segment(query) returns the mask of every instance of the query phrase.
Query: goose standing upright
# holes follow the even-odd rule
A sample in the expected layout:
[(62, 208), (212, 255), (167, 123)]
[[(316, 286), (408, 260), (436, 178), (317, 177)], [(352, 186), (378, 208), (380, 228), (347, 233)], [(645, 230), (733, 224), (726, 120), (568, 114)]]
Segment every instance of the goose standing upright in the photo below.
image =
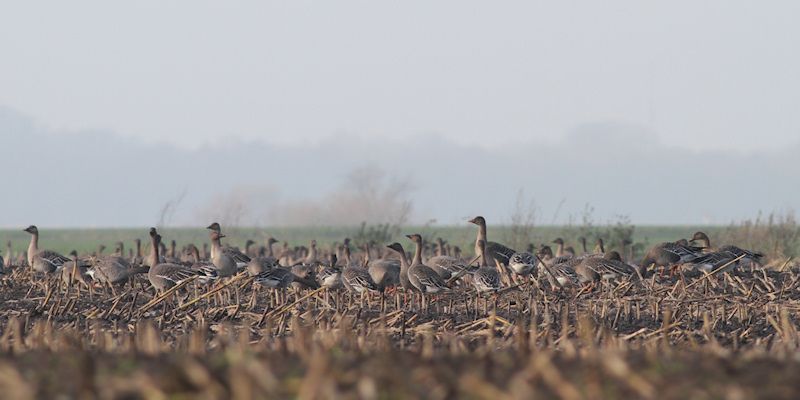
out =
[[(211, 269), (204, 269), (196, 270), (186, 266), (170, 263), (159, 263), (150, 268), (148, 272), (148, 279), (155, 289), (157, 293), (162, 293), (186, 280), (197, 276), (201, 282), (216, 279), (216, 271)], [(159, 251), (161, 236), (157, 234), (151, 236), (151, 254), (149, 258), (152, 260), (160, 260)]]
[(444, 280), (441, 275), (421, 262), (422, 246), (422, 240), (421, 235), (417, 234), (406, 235), (410, 239), (415, 243), (416, 248), (414, 260), (409, 268), (407, 273), (409, 281), (417, 290), (423, 294), (434, 294), (449, 290)]
[(38, 246), (39, 234), (38, 228), (34, 225), (27, 227), (24, 231), (31, 234), (31, 240), (28, 248), (27, 257), (28, 264), (32, 267), (35, 272), (44, 273), (51, 273), (61, 268), (63, 264), (70, 261), (68, 258), (56, 252), (48, 250), (40, 250)]
[[(422, 236), (418, 234), (406, 235), (410, 239), (415, 243), (416, 249), (411, 265), (425, 265), (439, 275), (444, 282), (452, 277), (452, 272), (448, 269), (443, 267), (442, 264), (446, 264), (448, 260), (440, 257), (433, 257), (434, 263), (423, 263), (422, 259), (423, 245)], [(458, 260), (452, 260), (454, 264)]]
[(6, 268), (10, 268), (12, 266), (13, 258), (12, 244), (11, 240), (8, 240), (6, 246), (6, 259), (4, 265)]
[(410, 264), (408, 260), (408, 256), (400, 243), (395, 242), (386, 247), (396, 252), (400, 258), (401, 266), (399, 274), (399, 278), (400, 284), (406, 293), (416, 289), (409, 279), (408, 272), (410, 268)]
[[(221, 244), (215, 249), (212, 243), (210, 258), (213, 260), (217, 255), (216, 252), (218, 250), (226, 254), (230, 258), (234, 260), (237, 269), (244, 269), (251, 260), (250, 257), (243, 253), (239, 249), (228, 246), (223, 246)], [(220, 223), (214, 222), (206, 228), (222, 236), (219, 237), (226, 237), (222, 233)]]
[(477, 256), (479, 249), (478, 240), (484, 240), (485, 244), (485, 254), (489, 263), (498, 263), (504, 265), (508, 265), (510, 257), (517, 252), (512, 249), (497, 242), (488, 241), (487, 236), (487, 226), (485, 218), (481, 216), (477, 216), (469, 221), (467, 221), (478, 226), (479, 228), (477, 238), (475, 244), (475, 253)]
[(211, 246), (211, 250), (212, 256), (211, 261), (217, 271), (218, 277), (228, 277), (234, 275), (237, 271), (238, 267), (237, 262), (231, 254), (223, 250), (221, 246), (220, 239), (226, 236), (218, 232), (213, 230), (210, 232)]
[[(368, 291), (378, 291), (378, 286), (365, 268), (356, 263), (351, 260), (351, 254), (349, 246), (349, 239), (345, 239), (345, 245), (343, 250), (345, 258), (345, 266), (342, 272), (342, 281), (346, 289), (349, 291), (362, 294)], [(311, 246), (315, 246), (314, 241)]]

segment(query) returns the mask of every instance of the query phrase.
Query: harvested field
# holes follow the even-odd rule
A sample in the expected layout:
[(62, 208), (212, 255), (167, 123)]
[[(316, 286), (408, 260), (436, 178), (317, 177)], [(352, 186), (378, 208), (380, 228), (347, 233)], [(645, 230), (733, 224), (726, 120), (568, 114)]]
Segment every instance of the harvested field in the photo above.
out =
[(786, 264), (783, 271), (755, 269), (695, 277), (655, 275), (647, 279), (557, 291), (536, 280), (506, 290), (495, 298), (476, 296), (470, 285), (459, 286), (422, 307), (416, 302), (403, 303), (403, 294), (358, 296), (321, 290), (285, 291), (257, 289), (244, 273), (206, 287), (187, 281), (177, 297), (155, 297), (143, 278), (113, 290), (59, 285), (56, 280), (34, 279), (27, 269), (16, 268), (2, 279), (0, 388), (13, 398), (53, 398), (58, 392), (73, 397), (120, 398), (251, 398), (255, 397), (350, 398), (529, 398), (535, 395), (547, 398), (793, 398), (800, 388), (795, 377), (800, 370), (796, 349), (800, 346), (796, 317), (800, 279), (796, 266)]

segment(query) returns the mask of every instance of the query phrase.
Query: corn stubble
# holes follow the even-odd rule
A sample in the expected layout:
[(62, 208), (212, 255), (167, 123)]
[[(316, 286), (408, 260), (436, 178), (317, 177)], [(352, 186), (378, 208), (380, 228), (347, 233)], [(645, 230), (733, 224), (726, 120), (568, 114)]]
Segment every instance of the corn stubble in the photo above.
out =
[(59, 395), (84, 398), (306, 398), (482, 398), (491, 399), (540, 398), (792, 398), (800, 391), (798, 352), (800, 341), (796, 319), (800, 275), (793, 264), (778, 270), (749, 270), (691, 279), (681, 276), (604, 284), (592, 290), (556, 291), (534, 280), (492, 298), (480, 298), (467, 285), (440, 296), (421, 309), (414, 301), (404, 302), (402, 293), (366, 298), (321, 290), (279, 293), (253, 287), (250, 279), (241, 275), (205, 288), (192, 282), (157, 298), (139, 282), (109, 290), (59, 286), (55, 281), (34, 280), (21, 268), (3, 278), (0, 345), (0, 392), (10, 398), (53, 398)]

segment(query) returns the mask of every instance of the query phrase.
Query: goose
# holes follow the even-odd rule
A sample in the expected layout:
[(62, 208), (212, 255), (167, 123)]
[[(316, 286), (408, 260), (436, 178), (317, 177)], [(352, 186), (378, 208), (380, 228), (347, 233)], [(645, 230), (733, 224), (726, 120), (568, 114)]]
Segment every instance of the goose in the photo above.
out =
[(517, 275), (527, 277), (536, 273), (538, 261), (534, 255), (529, 252), (517, 252), (510, 257), (508, 267)]
[(315, 261), (314, 264), (306, 265), (308, 264), (297, 264), (291, 267), (291, 272), (294, 276), (294, 281), (291, 286), (298, 290), (309, 288), (315, 289), (320, 287), (317, 281), (317, 268), (320, 263)]
[(280, 266), (274, 258), (264, 257), (258, 257), (251, 259), (246, 268), (246, 270), (249, 276), (255, 276), (265, 271), (275, 268)]
[(599, 253), (600, 254), (605, 254), (605, 246), (604, 241), (602, 238), (598, 238), (596, 244), (594, 251), (595, 254)]
[(200, 256), (200, 252), (198, 248), (193, 244), (189, 244), (186, 251), (191, 257), (190, 268), (200, 271), (206, 271), (210, 269), (216, 269), (212, 262), (202, 260)]
[(345, 239), (344, 253), (345, 257), (345, 266), (341, 275), (343, 284), (348, 291), (361, 294), (370, 291), (378, 291), (378, 286), (365, 268), (352, 262), (349, 246), (349, 239)]
[(413, 260), (411, 265), (424, 265), (438, 274), (444, 282), (452, 277), (450, 269), (444, 267), (443, 264), (447, 264), (448, 260), (440, 257), (433, 257), (435, 263), (423, 263), (422, 258), (423, 243), (422, 236), (418, 234), (412, 234), (406, 236), (415, 243), (416, 249)]
[(497, 269), (488, 265), (485, 252), (485, 240), (477, 240), (479, 252), (478, 255), (480, 260), (479, 263), (479, 268), (474, 272), (472, 281), (473, 285), (478, 292), (482, 294), (487, 293), (496, 293), (501, 287), (501, 282), (499, 273)]
[[(239, 249), (228, 246), (218, 246), (216, 251), (215, 249), (212, 242), (210, 258), (213, 260), (216, 256), (217, 249), (224, 253), (229, 257), (233, 259), (236, 265), (237, 270), (245, 268), (250, 261), (250, 257), (243, 253)], [(220, 237), (225, 237), (222, 233), (220, 223), (214, 222), (206, 228), (221, 235)]]
[(278, 260), (275, 256), (274, 254), (273, 245), (279, 241), (273, 237), (269, 237), (267, 241), (266, 248), (266, 253), (265, 257), (269, 260), (274, 261), (275, 264), (279, 264)]
[(641, 264), (644, 268), (649, 269), (650, 266), (659, 267), (670, 268), (680, 264), (687, 263), (692, 261), (703, 255), (703, 248), (682, 244), (675, 242), (663, 242), (652, 247), (645, 255)]
[(553, 243), (557, 245), (555, 253), (555, 257), (558, 257), (569, 256), (565, 250), (565, 243), (563, 239), (561, 238), (557, 238), (551, 243)]
[[(198, 276), (201, 283), (216, 279), (217, 275), (216, 269), (211, 268), (207, 268), (196, 270), (183, 265), (170, 263), (160, 263), (149, 268), (148, 275), (148, 279), (159, 294), (179, 284), (185, 280)], [(150, 260), (159, 260), (159, 246), (161, 239), (160, 235), (156, 234), (151, 237), (152, 246)]]
[[(230, 252), (224, 251), (221, 246), (220, 239), (226, 236), (217, 231), (213, 230), (210, 233), (212, 256), (211, 261), (217, 271), (218, 277), (228, 277), (234, 275), (237, 271), (239, 267), (239, 264)], [(248, 258), (248, 264), (250, 261)]]
[(101, 283), (114, 285), (126, 283), (129, 278), (137, 274), (146, 273), (149, 271), (149, 267), (145, 266), (131, 267), (129, 263), (122, 257), (110, 256), (101, 257), (95, 256), (91, 258), (91, 267), (87, 270), (86, 274), (90, 276), (93, 280)]
[[(159, 264), (168, 262), (164, 258), (161, 253), (162, 249), (162, 245), (159, 241), (156, 245), (159, 247), (158, 252), (153, 252), (151, 248), (150, 254), (146, 257), (143, 256), (142, 265), (152, 267)], [(160, 237), (155, 227), (151, 227), (149, 230), (149, 235), (151, 239), (151, 245), (152, 247), (153, 240), (156, 236)]]
[(254, 255), (251, 249), (252, 247), (255, 243), (253, 240), (249, 239), (247, 239), (245, 245), (245, 249), (244, 254), (247, 256), (252, 258)]
[(141, 239), (137, 238), (135, 240), (135, 244), (136, 250), (134, 258), (131, 260), (131, 264), (137, 264), (141, 265), (144, 261), (141, 246)]
[(3, 264), (6, 268), (10, 268), (12, 265), (12, 260), (14, 259), (13, 254), (12, 248), (12, 244), (11, 240), (8, 240), (6, 244), (6, 259), (4, 264)]
[(125, 256), (124, 247), (124, 243), (121, 241), (117, 241), (115, 247), (115, 251), (112, 256), (124, 257)]
[(610, 280), (637, 275), (642, 273), (635, 268), (623, 262), (619, 253), (615, 251), (611, 251), (602, 257), (588, 257), (583, 259), (575, 268), (577, 274), (579, 279), (582, 283), (591, 282), (596, 282), (600, 280)]
[(400, 284), (404, 291), (409, 292), (416, 289), (416, 287), (410, 281), (408, 273), (410, 266), (407, 255), (401, 244), (396, 242), (386, 246), (395, 252), (399, 255), (400, 259), (401, 266), (399, 274), (399, 278)]
[(341, 277), (341, 269), (337, 265), (338, 258), (335, 253), (331, 253), (330, 258), (330, 264), (323, 267), (317, 276), (319, 282), (321, 286), (332, 290), (341, 288), (343, 285)]
[(408, 269), (407, 273), (409, 281), (413, 287), (423, 294), (433, 294), (449, 290), (444, 280), (440, 274), (431, 268), (421, 263), (422, 244), (421, 235), (417, 234), (406, 235), (410, 239), (415, 242), (416, 248), (414, 260)]
[(371, 248), (370, 244), (368, 242), (365, 246), (365, 262), (368, 271), (381, 292), (385, 291), (389, 287), (395, 287), (400, 285), (400, 276), (401, 264), (399, 260), (381, 259), (371, 260), (370, 252)]
[(27, 259), (28, 265), (32, 267), (35, 272), (44, 273), (52, 273), (61, 268), (63, 264), (70, 261), (68, 258), (56, 252), (48, 250), (40, 250), (38, 246), (39, 233), (38, 228), (34, 225), (32, 225), (23, 230), (31, 235), (31, 239), (27, 253)]
[[(764, 255), (761, 253), (749, 250), (743, 249), (733, 245), (725, 245), (716, 250), (721, 253), (728, 253), (734, 255), (735, 257), (743, 257), (737, 263), (738, 265), (749, 264), (759, 264)], [(703, 232), (698, 231), (693, 236), (690, 242), (698, 243), (707, 251), (712, 250), (710, 238)]]
[(590, 254), (587, 248), (587, 240), (584, 236), (580, 236), (578, 240), (581, 245), (582, 253), (582, 255), (586, 255)]
[[(304, 264), (309, 265), (310, 265), (316, 262), (317, 260), (318, 253), (317, 252), (317, 244), (316, 240), (312, 240), (310, 244), (310, 247), (307, 255), (304, 260)], [(346, 242), (349, 242), (349, 239), (346, 239)]]
[(78, 257), (77, 251), (74, 250), (69, 253), (72, 259), (70, 262), (65, 263), (61, 271), (61, 278), (63, 283), (68, 284), (71, 282), (77, 282), (84, 285), (88, 285), (86, 277), (90, 276), (87, 272), (90, 266), (85, 263), (80, 261)]
[[(485, 218), (481, 216), (477, 216), (467, 222), (477, 225), (479, 228), (475, 246), (475, 253), (478, 254), (478, 240), (485, 240), (485, 253), (489, 263), (498, 262), (503, 265), (508, 265), (509, 259), (516, 251), (499, 243), (488, 241), (487, 236), (487, 227)], [(460, 254), (455, 256), (460, 257)]]
[(258, 285), (273, 289), (284, 289), (289, 287), (294, 281), (295, 276), (289, 270), (275, 266), (272, 266), (256, 275), (254, 283)]
[(544, 274), (547, 279), (550, 283), (552, 287), (563, 286), (573, 286), (579, 283), (578, 277), (574, 268), (580, 261), (570, 257), (554, 257), (550, 246), (543, 246), (539, 252), (539, 257), (541, 260), (542, 269), (538, 269), (539, 277)]

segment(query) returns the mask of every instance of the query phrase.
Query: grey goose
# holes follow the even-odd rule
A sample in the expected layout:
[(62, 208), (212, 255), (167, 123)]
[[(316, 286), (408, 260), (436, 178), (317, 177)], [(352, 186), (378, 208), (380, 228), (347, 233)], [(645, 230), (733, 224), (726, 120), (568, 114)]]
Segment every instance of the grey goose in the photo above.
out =
[(488, 262), (491, 263), (498, 262), (503, 265), (508, 265), (509, 259), (516, 251), (508, 247), (496, 242), (488, 241), (487, 236), (487, 227), (485, 218), (481, 216), (477, 216), (467, 222), (477, 225), (479, 228), (477, 238), (475, 244), (475, 254), (477, 255), (479, 250), (477, 240), (485, 240), (485, 252)]
[[(214, 260), (217, 255), (216, 253), (219, 249), (229, 257), (233, 259), (236, 264), (237, 269), (243, 269), (251, 261), (250, 257), (243, 253), (238, 248), (227, 246), (222, 246), (221, 244), (215, 249), (212, 242), (210, 259)], [(222, 233), (220, 223), (214, 222), (206, 228), (221, 235), (220, 237), (225, 237)]]
[(410, 267), (408, 267), (407, 273), (408, 279), (412, 286), (423, 294), (433, 294), (449, 290), (445, 281), (439, 273), (426, 265), (421, 263), (422, 245), (422, 240), (421, 235), (417, 234), (406, 235), (410, 239), (415, 243), (416, 247), (414, 259)]
[(378, 287), (378, 290), (383, 292), (389, 287), (395, 287), (400, 285), (400, 277), (401, 263), (399, 260), (387, 259), (381, 259), (371, 260), (371, 248), (368, 242), (365, 246), (365, 262), (369, 273)]
[[(202, 282), (217, 279), (216, 270), (212, 268), (196, 270), (184, 265), (169, 263), (160, 263), (149, 268), (148, 275), (148, 279), (159, 294), (177, 285), (186, 280), (196, 277)], [(152, 246), (151, 251), (151, 260), (159, 260), (159, 246), (161, 239), (160, 235), (156, 234), (151, 237)]]
[(641, 274), (636, 268), (623, 262), (619, 253), (615, 251), (607, 252), (603, 257), (586, 257), (574, 268), (581, 282), (595, 282), (601, 280), (612, 280)]
[(28, 264), (35, 272), (44, 273), (52, 273), (61, 268), (65, 263), (70, 261), (70, 259), (54, 251), (46, 250), (40, 250), (38, 246), (39, 234), (39, 229), (34, 225), (32, 225), (23, 230), (31, 235), (31, 239), (27, 253), (27, 260)]
[(440, 257), (434, 257), (432, 258), (435, 263), (423, 263), (422, 259), (423, 247), (423, 240), (421, 234), (412, 234), (406, 236), (415, 243), (416, 248), (411, 265), (424, 265), (431, 269), (435, 272), (445, 281), (451, 278), (452, 274), (453, 274), (450, 269), (444, 267), (443, 265), (447, 264), (447, 260)]
[(663, 242), (652, 247), (645, 255), (641, 264), (643, 268), (648, 269), (652, 266), (669, 268), (681, 264), (691, 262), (704, 254), (702, 247), (697, 247), (686, 244), (675, 242)]
[(68, 284), (71, 282), (77, 282), (88, 286), (87, 277), (91, 277), (87, 272), (90, 266), (89, 264), (79, 259), (78, 256), (77, 251), (74, 250), (70, 252), (71, 260), (63, 265), (61, 272), (61, 278), (63, 283)]
[[(226, 236), (221, 233), (212, 229), (209, 235), (211, 242), (211, 262), (216, 269), (219, 277), (226, 277), (233, 276), (237, 271), (239, 267), (239, 263), (232, 252), (226, 251), (222, 248), (220, 241), (221, 238)], [(248, 258), (244, 266), (252, 260)]]
[(143, 266), (132, 267), (124, 258), (115, 256), (94, 256), (90, 258), (92, 266), (87, 273), (92, 279), (98, 282), (115, 285), (125, 283), (133, 276), (137, 274), (146, 273), (149, 271), (149, 267)]
[(378, 286), (373, 279), (367, 269), (355, 263), (351, 259), (351, 255), (349, 247), (349, 239), (346, 239), (343, 251), (345, 258), (345, 265), (341, 275), (342, 281), (346, 289), (351, 292), (360, 293), (364, 293), (368, 291), (378, 291)]
[(335, 253), (331, 253), (330, 258), (330, 263), (322, 268), (318, 274), (317, 277), (320, 286), (329, 289), (338, 289), (342, 287), (341, 270), (337, 265), (338, 258)]
[[(738, 247), (733, 245), (725, 245), (716, 250), (719, 252), (724, 253), (729, 253), (737, 257), (742, 257), (740, 261), (736, 263), (738, 264), (752, 263), (759, 264), (764, 256), (762, 253), (744, 249)], [(696, 243), (700, 244), (708, 253), (712, 248), (710, 238), (704, 232), (698, 231), (693, 236), (690, 242)]]
[(396, 242), (387, 246), (387, 247), (397, 253), (400, 259), (401, 265), (399, 276), (400, 285), (406, 292), (411, 291), (417, 289), (412, 284), (409, 278), (408, 271), (410, 268), (410, 264), (408, 260), (408, 256), (400, 243)]
[(496, 293), (502, 287), (499, 273), (495, 267), (490, 267), (487, 262), (485, 251), (485, 241), (481, 240), (478, 240), (479, 260), (479, 268), (473, 274), (472, 284), (479, 293)]

